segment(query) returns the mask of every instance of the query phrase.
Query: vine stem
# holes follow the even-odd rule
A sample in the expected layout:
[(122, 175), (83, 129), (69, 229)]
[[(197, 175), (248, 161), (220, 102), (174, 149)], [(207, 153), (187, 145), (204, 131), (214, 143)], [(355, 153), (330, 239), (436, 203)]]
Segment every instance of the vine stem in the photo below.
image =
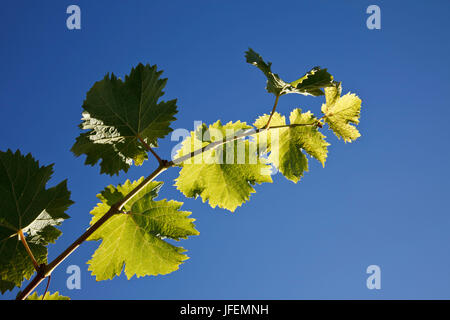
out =
[(276, 95), (276, 97), (273, 108), (270, 115), (267, 123), (264, 127), (266, 129), (270, 128), (269, 127), (269, 125), (274, 113), (275, 113), (278, 102), (280, 95)]
[(157, 169), (148, 176), (136, 187), (122, 199), (110, 207), (110, 209), (98, 220), (91, 226), (65, 250), (49, 264), (39, 267), (36, 275), (26, 287), (23, 291), (19, 292), (16, 298), (18, 300), (25, 300), (31, 292), (47, 277), (51, 274), (54, 269), (61, 263), (86, 240), (109, 219), (116, 214), (120, 213), (125, 205), (138, 193), (147, 185), (163, 172), (169, 168), (179, 164), (197, 155), (226, 143), (262, 132), (268, 130), (291, 127), (317, 125), (317, 121), (313, 123), (305, 124), (296, 124), (273, 126), (274, 127), (255, 129), (249, 129), (221, 141), (213, 142), (202, 148), (197, 149), (191, 153), (171, 161), (162, 160), (158, 157), (161, 161)]

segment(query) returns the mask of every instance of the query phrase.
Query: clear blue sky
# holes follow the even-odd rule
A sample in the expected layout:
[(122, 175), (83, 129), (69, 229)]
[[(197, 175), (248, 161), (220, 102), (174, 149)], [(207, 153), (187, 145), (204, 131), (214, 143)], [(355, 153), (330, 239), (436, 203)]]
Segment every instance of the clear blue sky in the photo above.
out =
[[(448, 119), (449, 115), (450, 1), (399, 1), (329, 0), (277, 2), (271, 1), (111, 1), (10, 1), (2, 3), (0, 14), (0, 119), (0, 150), (17, 149), (31, 153), (44, 164), (55, 163), (54, 184), (67, 177), (75, 204), (68, 210), (71, 217), (61, 228), (64, 233), (57, 243), (48, 247), (51, 260), (86, 229), (90, 219), (89, 211), (97, 202), (95, 195), (107, 185), (121, 183), (127, 178), (135, 179), (152, 171), (155, 166), (153, 159), (119, 177), (100, 176), (98, 167), (87, 167), (69, 151), (77, 135), (82, 103), (89, 88), (109, 71), (122, 76), (139, 62), (157, 64), (169, 79), (165, 98), (179, 98), (179, 115), (173, 127), (192, 129), (194, 119), (206, 122), (238, 120), (252, 122), (257, 116), (270, 111), (274, 98), (264, 91), (265, 81), (259, 70), (245, 63), (244, 52), (250, 46), (273, 63), (273, 68), (286, 79), (294, 80), (315, 65), (327, 67), (337, 80), (343, 81), (344, 92), (353, 91), (362, 98), (361, 138), (353, 144), (345, 144), (326, 131), (332, 144), (326, 168), (311, 160), (311, 170), (297, 186), (280, 175), (274, 176), (274, 183), (259, 186), (249, 202), (232, 214), (220, 209), (212, 209), (200, 200), (186, 199), (172, 185), (178, 169), (164, 173), (160, 197), (186, 202), (183, 209), (192, 211), (201, 235), (182, 242), (191, 258), (176, 272), (166, 276), (127, 279), (123, 276), (110, 281), (96, 282), (87, 270), (87, 263), (99, 243), (86, 242), (53, 273), (50, 289), (77, 299), (406, 299), (450, 298), (450, 216), (448, 201), (450, 186)], [(279, 111), (286, 114), (296, 106), (318, 113), (323, 99), (294, 95), (280, 99)], [(71, 4), (80, 5), (82, 30), (71, 31), (66, 28), (66, 7)], [(82, 272), (82, 290), (66, 289), (66, 267), (79, 264)], [(366, 267), (373, 264), (380, 265), (382, 290), (367, 290), (366, 285)], [(381, 30), (368, 30), (366, 8), (373, 3), (381, 7)], [(167, 157), (175, 143), (166, 138), (158, 152)], [(12, 298), (16, 292), (1, 297)]]

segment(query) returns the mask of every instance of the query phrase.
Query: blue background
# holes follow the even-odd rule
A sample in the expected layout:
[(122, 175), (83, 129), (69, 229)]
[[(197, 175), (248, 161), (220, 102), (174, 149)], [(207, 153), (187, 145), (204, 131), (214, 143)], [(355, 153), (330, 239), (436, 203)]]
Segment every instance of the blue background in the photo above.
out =
[[(184, 209), (192, 211), (201, 235), (181, 242), (191, 258), (177, 272), (164, 276), (126, 279), (124, 275), (111, 281), (96, 282), (87, 270), (87, 263), (99, 243), (86, 242), (54, 271), (50, 289), (78, 299), (450, 299), (450, 217), (448, 208), (449, 186), (449, 65), (449, 1), (397, 1), (329, 0), (277, 2), (271, 1), (196, 1), (3, 1), (0, 13), (1, 64), (0, 93), (0, 148), (30, 152), (43, 164), (55, 163), (54, 184), (68, 177), (74, 203), (68, 212), (72, 217), (60, 227), (64, 233), (57, 243), (49, 246), (49, 259), (54, 258), (85, 230), (90, 220), (89, 212), (97, 202), (95, 195), (108, 184), (116, 184), (148, 174), (157, 166), (153, 159), (123, 175), (111, 177), (99, 174), (99, 167), (83, 166), (84, 158), (75, 158), (69, 150), (78, 134), (82, 103), (89, 88), (109, 71), (124, 77), (137, 62), (157, 64), (169, 79), (165, 99), (178, 98), (179, 113), (173, 127), (192, 130), (194, 119), (206, 122), (240, 120), (252, 123), (258, 116), (271, 110), (274, 97), (264, 91), (265, 81), (261, 71), (245, 63), (244, 52), (250, 46), (274, 64), (272, 69), (291, 82), (315, 65), (327, 67), (337, 80), (343, 81), (344, 92), (356, 92), (362, 99), (361, 138), (355, 143), (345, 144), (335, 138), (329, 130), (324, 131), (332, 144), (325, 169), (315, 160), (302, 182), (294, 184), (278, 174), (272, 184), (258, 185), (252, 199), (233, 214), (221, 209), (213, 209), (199, 199), (186, 199), (172, 185), (179, 169), (171, 169), (159, 178), (166, 182), (158, 197), (185, 201)], [(295, 106), (318, 113), (324, 99), (293, 95), (280, 98), (279, 111), (287, 115)], [(81, 7), (82, 30), (66, 29), (66, 7), (75, 3)], [(366, 8), (373, 3), (381, 7), (382, 30), (368, 30)], [(373, 264), (381, 266), (381, 290), (368, 290), (366, 268)], [(74, 264), (81, 267), (81, 290), (68, 290), (66, 268)], [(177, 142), (167, 137), (157, 151), (167, 158)], [(16, 292), (3, 295), (2, 299), (14, 297)], [(37, 291), (42, 293), (46, 285), (42, 284)]]

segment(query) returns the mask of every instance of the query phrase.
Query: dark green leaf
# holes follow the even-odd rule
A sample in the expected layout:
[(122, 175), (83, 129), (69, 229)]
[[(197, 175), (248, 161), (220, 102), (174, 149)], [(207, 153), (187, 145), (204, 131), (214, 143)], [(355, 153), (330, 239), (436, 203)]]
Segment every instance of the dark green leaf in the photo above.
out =
[(117, 174), (122, 170), (126, 172), (134, 161), (135, 165), (140, 165), (148, 158), (145, 144), (152, 147), (156, 147), (158, 138), (162, 138), (172, 131), (170, 123), (175, 120), (174, 116), (177, 112), (176, 100), (164, 101), (159, 101), (160, 97), (164, 94), (163, 90), (168, 79), (159, 79), (163, 71), (157, 71), (156, 66), (139, 64), (135, 69), (134, 67), (124, 81), (114, 75), (106, 75), (104, 79), (94, 84), (88, 93), (83, 105), (84, 112), (80, 128), (87, 131), (80, 134), (72, 148), (72, 152), (77, 156), (86, 155), (86, 164), (93, 165), (100, 161), (101, 173)]
[(46, 189), (46, 185), (52, 174), (52, 165), (40, 167), (30, 154), (23, 156), (18, 150), (14, 153), (10, 150), (0, 153), (0, 282), (1, 292), (11, 288), (11, 284), (19, 286), (24, 279), (30, 277), (34, 272), (33, 264), (18, 236), (18, 232), (22, 230), (26, 235), (26, 240), (38, 263), (46, 263), (47, 255), (47, 244), (55, 241), (61, 233), (57, 228), (53, 227), (69, 217), (65, 212), (69, 206), (73, 203), (70, 199), (70, 194), (64, 181), (54, 187)]
[(324, 94), (322, 88), (331, 86), (333, 82), (333, 77), (328, 73), (326, 69), (321, 69), (320, 67), (316, 67), (294, 82), (288, 83), (284, 81), (276, 74), (271, 71), (271, 62), (265, 62), (260, 55), (250, 48), (246, 53), (246, 61), (251, 64), (257, 66), (265, 75), (267, 79), (267, 84), (266, 88), (268, 92), (280, 96), (286, 94), (295, 93), (305, 95), (319, 96)]

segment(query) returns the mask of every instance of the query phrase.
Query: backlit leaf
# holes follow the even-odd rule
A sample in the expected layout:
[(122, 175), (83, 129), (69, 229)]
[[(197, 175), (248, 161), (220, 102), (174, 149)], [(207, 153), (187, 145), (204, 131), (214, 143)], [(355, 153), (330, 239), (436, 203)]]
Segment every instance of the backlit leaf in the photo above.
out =
[(348, 93), (341, 97), (341, 84), (337, 82), (335, 86), (325, 89), (326, 97), (326, 103), (322, 105), (322, 111), (324, 114), (324, 119), (325, 121), (338, 138), (342, 138), (346, 142), (351, 142), (357, 139), (360, 135), (358, 129), (351, 124), (359, 124), (359, 120), (361, 107), (361, 99), (354, 94)]
[(46, 292), (44, 297), (44, 299), (42, 295), (39, 295), (35, 292), (32, 294), (28, 296), (26, 300), (70, 300), (70, 298), (69, 297), (60, 295), (58, 291), (57, 291), (52, 294), (51, 294), (48, 292)]
[[(249, 199), (251, 193), (256, 192), (252, 186), (257, 183), (272, 182), (270, 174), (271, 170), (264, 159), (257, 157), (256, 143), (248, 140), (238, 139), (240, 140), (231, 141), (204, 152), (180, 164), (182, 168), (178, 177), (175, 181), (175, 185), (186, 197), (195, 197), (200, 196), (204, 202), (208, 201), (211, 207), (218, 207), (227, 209), (233, 212), (236, 208)], [(212, 142), (223, 141), (240, 134), (243, 130), (253, 128), (242, 122), (228, 123), (224, 125), (219, 121), (208, 127), (204, 125), (198, 128), (195, 132), (191, 132), (191, 136), (184, 140), (178, 154), (178, 158), (187, 155), (199, 148), (207, 146)]]
[[(280, 128), (274, 128), (264, 131), (258, 135), (258, 143), (265, 145), (259, 148), (270, 153), (268, 159), (285, 177), (294, 182), (298, 181), (308, 169), (308, 160), (303, 151), (320, 161), (324, 166), (327, 155), (327, 146), (329, 145), (325, 140), (325, 136), (320, 133), (317, 127), (318, 119), (313, 116), (310, 112), (302, 113), (300, 109), (294, 109), (290, 115), (290, 127)], [(276, 112), (273, 116), (269, 126), (273, 127), (286, 125), (285, 117)], [(269, 117), (268, 115), (264, 115), (256, 120), (255, 125), (258, 129), (264, 127)]]
[[(182, 202), (164, 200), (154, 201), (162, 182), (151, 182), (124, 206), (124, 213), (117, 214), (105, 222), (88, 240), (102, 240), (102, 242), (88, 263), (89, 269), (98, 281), (110, 279), (124, 271), (129, 280), (134, 274), (138, 277), (150, 275), (168, 274), (178, 269), (180, 264), (188, 258), (184, 253), (185, 249), (173, 245), (164, 239), (178, 240), (185, 239), (190, 236), (199, 234), (192, 222), (196, 219), (188, 218), (191, 212), (181, 211)], [(99, 219), (109, 210), (111, 205), (132, 191), (144, 178), (132, 183), (127, 180), (123, 185), (107, 187), (98, 197), (101, 201), (91, 212), (93, 216), (91, 225)]]

